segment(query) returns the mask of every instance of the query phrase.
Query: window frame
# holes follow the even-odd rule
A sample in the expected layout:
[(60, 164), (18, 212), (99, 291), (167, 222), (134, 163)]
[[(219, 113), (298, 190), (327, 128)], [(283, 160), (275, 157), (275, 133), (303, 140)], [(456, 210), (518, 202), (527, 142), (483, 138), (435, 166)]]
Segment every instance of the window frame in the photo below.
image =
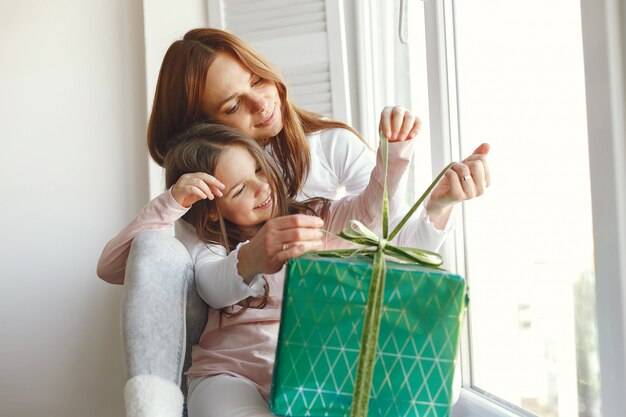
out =
[[(626, 339), (626, 84), (624, 75), (626, 68), (626, 6), (619, 0), (581, 0), (581, 5), (587, 112), (596, 272), (596, 291), (601, 382), (601, 408), (603, 417), (620, 417), (626, 407)], [(457, 125), (456, 81), (454, 71), (454, 51), (445, 40), (453, 36), (451, 6), (452, 0), (424, 0), (432, 161), (432, 167), (440, 167), (460, 157), (458, 134), (453, 127)], [(501, 403), (487, 393), (471, 388), (471, 355), (467, 319), (461, 349), (463, 374), (463, 386), (459, 400), (453, 409), (452, 417), (533, 416), (529, 412)], [(458, 227), (457, 233), (444, 247), (445, 256), (460, 273), (464, 273), (463, 227)]]
[(582, 28), (587, 101), (590, 165), (596, 272), (596, 298), (598, 322), (602, 415), (606, 417), (620, 417), (626, 407), (626, 319), (626, 78), (626, 6), (621, 0), (581, 0)]

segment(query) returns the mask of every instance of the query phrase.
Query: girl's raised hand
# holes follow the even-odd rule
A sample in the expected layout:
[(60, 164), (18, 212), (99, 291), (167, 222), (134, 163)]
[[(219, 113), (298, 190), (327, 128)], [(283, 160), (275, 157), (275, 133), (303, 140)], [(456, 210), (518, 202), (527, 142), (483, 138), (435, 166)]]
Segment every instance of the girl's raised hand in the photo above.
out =
[(262, 273), (274, 273), (279, 271), (287, 260), (297, 257), (308, 251), (322, 249), (324, 233), (320, 230), (323, 226), (323, 220), (318, 217), (300, 214), (296, 214), (269, 219), (251, 240), (240, 248), (238, 256), (238, 273), (247, 281), (256, 275)]
[(379, 130), (388, 138), (390, 142), (409, 140), (414, 138), (419, 132), (421, 123), (419, 119), (410, 111), (400, 106), (388, 106), (383, 109), (380, 117)]
[(211, 175), (201, 172), (191, 173), (182, 175), (174, 185), (171, 192), (174, 199), (183, 207), (189, 207), (197, 201), (207, 198), (213, 200), (216, 196), (220, 198), (223, 194), (221, 190), (224, 188), (224, 184)]

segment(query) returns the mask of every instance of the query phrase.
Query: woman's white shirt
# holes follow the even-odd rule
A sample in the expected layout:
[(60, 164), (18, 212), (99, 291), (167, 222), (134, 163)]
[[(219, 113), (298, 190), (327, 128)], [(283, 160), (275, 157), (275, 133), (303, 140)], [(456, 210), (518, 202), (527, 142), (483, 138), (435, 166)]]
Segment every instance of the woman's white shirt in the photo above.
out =
[[(254, 280), (248, 287), (237, 274), (237, 249), (227, 256), (224, 248), (218, 245), (208, 245), (198, 240), (193, 227), (179, 218), (188, 210), (175, 202), (169, 190), (149, 202), (128, 225), (123, 229), (105, 246), (98, 263), (97, 272), (100, 277), (108, 282), (122, 284), (124, 280), (125, 266), (132, 240), (139, 233), (145, 230), (169, 228), (175, 225), (175, 235), (186, 247), (196, 263), (196, 271), (207, 269), (207, 274), (220, 276), (231, 281), (225, 281), (220, 290), (214, 292), (216, 299), (207, 302), (214, 307), (230, 305), (251, 295), (257, 296), (261, 288), (258, 280)], [(358, 194), (365, 188), (369, 181), (372, 170), (376, 164), (376, 154), (351, 131), (339, 128), (332, 128), (308, 135), (307, 139), (311, 157), (311, 168), (298, 199), (303, 200), (312, 197), (323, 197), (336, 200), (347, 194)], [(410, 222), (415, 224), (406, 226), (398, 236), (398, 241), (407, 246), (414, 246), (435, 251), (439, 249), (450, 229), (450, 223), (443, 232), (436, 229), (422, 209), (420, 216), (413, 216)], [(391, 225), (397, 224), (405, 210), (402, 209), (391, 214)], [(407, 207), (398, 201), (393, 207)]]
[(311, 168), (303, 187), (297, 198), (300, 202), (313, 197), (321, 197), (336, 200), (347, 194), (357, 194), (365, 188), (368, 182), (376, 161), (376, 153), (362, 142), (354, 133), (345, 129), (333, 128), (314, 133), (307, 136), (311, 160)]

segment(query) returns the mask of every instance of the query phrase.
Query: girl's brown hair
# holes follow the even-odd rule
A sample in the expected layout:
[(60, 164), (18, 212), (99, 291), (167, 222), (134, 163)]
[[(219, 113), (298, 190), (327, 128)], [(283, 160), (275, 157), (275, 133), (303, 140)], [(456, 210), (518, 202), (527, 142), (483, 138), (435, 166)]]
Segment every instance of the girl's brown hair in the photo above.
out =
[[(258, 163), (262, 171), (266, 176), (272, 190), (273, 200), (272, 217), (289, 214), (289, 201), (285, 190), (280, 181), (280, 175), (275, 166), (269, 159), (263, 149), (252, 139), (237, 129), (215, 124), (203, 123), (193, 126), (173, 139), (178, 143), (167, 153), (164, 163), (166, 186), (168, 188), (174, 185), (182, 175), (187, 173), (204, 172), (213, 175), (220, 159), (225, 150), (233, 146), (239, 146), (245, 148)], [(248, 240), (253, 237), (245, 229), (222, 218), (217, 207), (216, 200), (205, 199), (194, 204), (182, 218), (195, 227), (198, 238), (206, 243), (223, 245), (229, 253), (241, 242)], [(211, 220), (216, 214), (218, 218), (217, 222)]]
[[(272, 190), (273, 202), (272, 217), (296, 213), (302, 213), (326, 217), (329, 201), (320, 197), (302, 202), (297, 202), (288, 196), (287, 189), (281, 181), (282, 175), (276, 164), (256, 141), (237, 129), (215, 124), (202, 123), (193, 126), (181, 134), (172, 139), (169, 145), (170, 149), (164, 159), (166, 187), (169, 188), (175, 184), (182, 175), (189, 173), (204, 172), (213, 175), (223, 153), (231, 146), (239, 146), (247, 150), (257, 162), (268, 183)], [(216, 244), (225, 247), (228, 254), (235, 249), (238, 244), (252, 238), (250, 231), (223, 218), (220, 213), (215, 200), (206, 199), (195, 202), (182, 219), (193, 226), (199, 239), (208, 244)], [(257, 308), (263, 308), (267, 300), (268, 288), (266, 283), (266, 294)], [(243, 305), (242, 311), (250, 305), (250, 298)]]
[(283, 130), (275, 137), (254, 139), (267, 139), (275, 159), (282, 168), (288, 196), (295, 197), (302, 186), (310, 167), (310, 156), (306, 135), (321, 130), (334, 127), (348, 129), (363, 140), (359, 133), (344, 123), (323, 119), (317, 114), (300, 109), (290, 102), (285, 82), (273, 67), (237, 37), (221, 30), (205, 28), (192, 30), (186, 33), (183, 39), (174, 42), (167, 51), (163, 60), (158, 79), (148, 129), (148, 146), (151, 156), (159, 165), (163, 166), (164, 159), (173, 143), (171, 139), (193, 124), (211, 121), (211, 116), (202, 105), (205, 89), (207, 72), (216, 55), (221, 52), (229, 53), (240, 60), (243, 65), (260, 78), (274, 82), (282, 103)]

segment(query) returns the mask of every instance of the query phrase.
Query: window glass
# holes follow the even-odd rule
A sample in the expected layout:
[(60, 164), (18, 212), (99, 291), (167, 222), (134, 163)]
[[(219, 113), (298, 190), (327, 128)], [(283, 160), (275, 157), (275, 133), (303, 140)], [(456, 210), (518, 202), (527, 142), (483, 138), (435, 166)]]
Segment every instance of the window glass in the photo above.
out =
[(471, 377), (464, 382), (479, 391), (488, 392), (508, 403), (546, 417), (599, 416), (599, 376), (594, 285), (594, 270), (588, 153), (585, 101), (581, 27), (579, 2), (556, 0), (505, 1), (501, 0), (464, 0), (453, 2), (454, 40), (448, 40), (455, 51), (460, 155), (467, 155), (483, 141), (492, 144), (490, 160), (493, 182), (486, 195), (465, 205), (464, 216), (465, 266), (470, 288), (469, 332), (470, 336)]

